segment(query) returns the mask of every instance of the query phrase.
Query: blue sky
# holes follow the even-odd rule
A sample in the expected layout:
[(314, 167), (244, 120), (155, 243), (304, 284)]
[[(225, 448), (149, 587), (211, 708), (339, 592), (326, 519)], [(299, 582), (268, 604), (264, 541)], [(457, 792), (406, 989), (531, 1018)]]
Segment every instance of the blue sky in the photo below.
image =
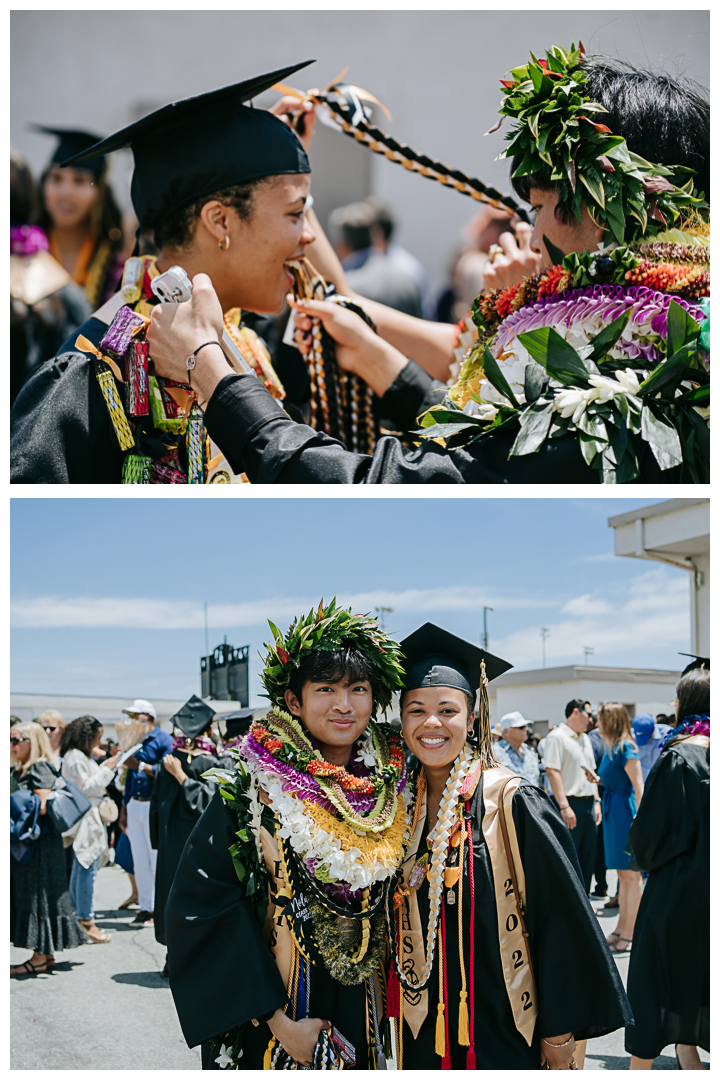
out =
[(227, 637), (233, 645), (251, 645), (251, 686), (258, 701), (258, 650), (268, 638), (267, 617), (286, 629), (293, 615), (333, 596), (361, 611), (392, 606), (385, 628), (401, 638), (429, 619), (470, 640), (480, 641), (484, 604), (495, 608), (488, 615), (491, 650), (523, 670), (542, 666), (541, 627), (548, 627), (547, 666), (584, 662), (584, 646), (594, 648), (591, 664), (679, 668), (678, 651), (689, 651), (689, 574), (662, 564), (614, 556), (608, 517), (660, 499), (302, 498), (219, 499), (12, 499), (12, 691), (182, 698), (199, 691), (199, 659), (205, 648), (203, 603), (207, 601), (210, 649)]

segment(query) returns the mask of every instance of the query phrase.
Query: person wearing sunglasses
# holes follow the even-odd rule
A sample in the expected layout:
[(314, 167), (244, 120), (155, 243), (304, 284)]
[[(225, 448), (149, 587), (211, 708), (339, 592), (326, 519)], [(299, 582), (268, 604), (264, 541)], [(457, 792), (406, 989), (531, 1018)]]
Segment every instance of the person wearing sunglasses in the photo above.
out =
[[(29, 976), (52, 971), (55, 965), (54, 951), (74, 948), (86, 943), (88, 939), (75, 917), (68, 890), (62, 835), (44, 828), (40, 836), (35, 842), (32, 857), (25, 865), (11, 858), (10, 887), (11, 942), (16, 948), (33, 949), (31, 959), (10, 968), (10, 976)], [(11, 786), (16, 790), (30, 790), (39, 796), (41, 803), (40, 815), (44, 822), (48, 797), (58, 784), (60, 774), (53, 764), (51, 746), (42, 726), (36, 722), (13, 726), (10, 735), (10, 751), (14, 767)]]
[(60, 745), (63, 732), (66, 725), (63, 715), (56, 709), (48, 709), (38, 717), (36, 722), (44, 729), (50, 743), (52, 751), (52, 762), (59, 770), (61, 766)]

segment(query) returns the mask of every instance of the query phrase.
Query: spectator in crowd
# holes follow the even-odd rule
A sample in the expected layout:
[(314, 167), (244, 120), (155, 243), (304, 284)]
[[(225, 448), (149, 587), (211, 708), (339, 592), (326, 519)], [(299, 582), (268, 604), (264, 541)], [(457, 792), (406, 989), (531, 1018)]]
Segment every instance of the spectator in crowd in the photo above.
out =
[(65, 721), (63, 716), (57, 709), (49, 709), (44, 712), (38, 717), (36, 722), (42, 726), (48, 738), (51, 747), (53, 764), (60, 770), (61, 765), (61, 753), (60, 749), (62, 733), (65, 727)]
[(40, 208), (38, 223), (48, 236), (51, 253), (77, 285), (81, 286), (92, 310), (102, 305), (119, 288), (124, 262), (122, 216), (108, 182), (107, 158), (101, 155), (87, 160), (76, 166), (63, 168), (61, 163), (100, 141), (99, 137), (83, 131), (41, 128), (44, 133), (55, 136), (58, 141), (51, 160), (40, 179)]
[(671, 729), (671, 725), (655, 719), (649, 714), (638, 714), (632, 721), (633, 736), (637, 747), (642, 773), (642, 779), (644, 784), (652, 767), (660, 755), (661, 748)]
[(565, 721), (549, 732), (543, 741), (543, 762), (555, 801), (572, 836), (582, 872), (586, 890), (589, 895), (596, 855), (597, 827), (601, 819), (601, 809), (596, 787), (595, 763), (590, 739), (586, 733), (591, 721), (590, 703), (579, 699), (574, 699), (565, 706)]
[(603, 739), (604, 751), (598, 771), (603, 783), (602, 815), (606, 867), (617, 871), (619, 881), (618, 922), (615, 930), (607, 940), (611, 951), (618, 953), (629, 951), (642, 892), (642, 880), (639, 872), (630, 868), (629, 858), (625, 851), (630, 828), (643, 794), (643, 781), (637, 747), (632, 736), (632, 729), (627, 709), (621, 703), (604, 703), (599, 709), (598, 726)]
[(538, 786), (540, 782), (540, 767), (537, 752), (526, 745), (528, 735), (528, 722), (520, 712), (515, 711), (504, 715), (499, 724), (502, 734), (502, 738), (493, 748), (497, 760), (515, 773), (524, 777), (531, 783)]
[(11, 405), (34, 368), (56, 353), (75, 328), (89, 317), (91, 309), (81, 287), (74, 283), (69, 274), (49, 252), (49, 241), (44, 231), (36, 225), (38, 194), (28, 163), (16, 149), (11, 148), (10, 171), (10, 399)]
[(384, 253), (388, 262), (414, 280), (419, 291), (422, 314), (429, 319), (432, 313), (432, 307), (429, 302), (429, 286), (427, 274), (421, 262), (407, 250), (392, 240), (396, 229), (396, 219), (388, 205), (375, 197), (369, 196), (364, 200), (374, 214), (371, 230), (371, 241), (374, 248)]
[(12, 714), (11, 714), (10, 718), (10, 722), (11, 730), (15, 726), (22, 723), (22, 720), (18, 717)]
[(649, 775), (642, 802), (628, 837), (637, 867), (649, 874), (637, 918), (628, 976), (628, 992), (635, 1023), (626, 1028), (625, 1049), (632, 1055), (630, 1069), (648, 1069), (665, 1046), (674, 1042), (678, 1069), (704, 1069), (696, 1047), (709, 1051), (710, 1024), (709, 1005), (710, 971), (710, 832), (709, 809), (710, 787), (710, 672), (701, 667), (684, 674), (677, 686), (676, 724)]
[[(597, 830), (596, 858), (594, 871), (595, 885), (590, 895), (594, 899), (602, 899), (607, 897), (607, 868), (605, 862), (604, 837), (604, 827), (602, 817)], [(596, 770), (599, 766), (604, 753), (603, 740), (598, 727), (596, 715), (591, 714), (591, 723), (587, 732), (592, 746)], [(618, 906), (618, 897), (616, 896), (607, 902), (604, 906), (613, 908)], [(602, 804), (604, 785), (600, 783), (597, 791)]]
[(415, 280), (407, 271), (390, 260), (383, 249), (375, 247), (373, 241), (373, 230), (376, 220), (376, 214), (372, 206), (363, 200), (337, 209), (329, 217), (330, 237), (340, 258), (348, 285), (363, 297), (380, 302), (391, 308), (416, 317), (422, 316), (420, 291)]
[(10, 976), (23, 976), (52, 971), (55, 964), (54, 951), (74, 948), (87, 942), (87, 938), (73, 913), (73, 906), (68, 892), (62, 836), (50, 829), (46, 820), (48, 795), (57, 787), (60, 775), (52, 762), (52, 750), (43, 728), (38, 723), (19, 724), (11, 729), (10, 740), (11, 757), (15, 764), (12, 780), (16, 790), (31, 790), (40, 798), (40, 815), (43, 821), (42, 833), (34, 843), (30, 860), (25, 865), (11, 857), (10, 880), (10, 906), (11, 940), (15, 947), (34, 950), (29, 960), (10, 969)]
[(153, 923), (155, 876), (157, 853), (151, 845), (149, 827), (149, 812), (155, 777), (160, 761), (173, 747), (173, 738), (156, 726), (157, 714), (153, 705), (145, 699), (136, 699), (131, 706), (123, 710), (131, 719), (143, 721), (146, 731), (140, 749), (126, 761), (127, 771), (122, 809), (120, 815), (120, 826), (127, 833), (131, 848), (138, 893), (139, 910), (133, 922), (140, 925)]
[(62, 775), (76, 784), (90, 800), (91, 806), (72, 831), (73, 862), (69, 885), (69, 891), (75, 914), (92, 943), (109, 943), (112, 937), (96, 926), (94, 910), (94, 889), (97, 873), (108, 850), (108, 838), (99, 807), (103, 800), (107, 801), (106, 789), (113, 779), (120, 755), (109, 758), (99, 766), (93, 755), (93, 750), (99, 745), (103, 732), (102, 723), (92, 716), (83, 716), (69, 723), (63, 731), (61, 743)]

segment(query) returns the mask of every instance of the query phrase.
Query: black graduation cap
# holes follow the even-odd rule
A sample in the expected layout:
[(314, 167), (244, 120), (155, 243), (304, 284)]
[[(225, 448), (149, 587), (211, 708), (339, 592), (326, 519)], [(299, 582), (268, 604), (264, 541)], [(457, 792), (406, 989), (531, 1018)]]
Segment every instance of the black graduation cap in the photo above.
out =
[(682, 672), (681, 677), (686, 675), (691, 671), (700, 668), (710, 671), (710, 658), (699, 656), (695, 654), (690, 654), (681, 652), (677, 655), (687, 656), (692, 658), (692, 660), (685, 668)]
[(400, 646), (405, 658), (405, 674), (404, 689), (409, 690), (422, 687), (441, 686), (455, 687), (474, 695), (480, 684), (480, 665), (484, 659), (487, 679), (491, 681), (514, 666), (432, 623), (428, 622), (402, 641)]
[(220, 718), (225, 721), (225, 739), (235, 738), (247, 732), (254, 717), (255, 709), (251, 708), (246, 708), (225, 714)]
[(290, 127), (268, 111), (251, 108), (243, 104), (314, 61), (310, 60), (209, 92), (168, 104), (64, 162), (67, 166), (83, 162), (91, 154), (106, 154), (128, 146), (132, 149), (135, 163), (131, 186), (132, 202), (141, 227), (153, 228), (182, 206), (225, 187), (268, 176), (310, 172), (310, 164), (298, 137)]
[[(59, 128), (36, 124), (30, 124), (32, 129), (47, 135), (55, 136), (58, 140), (56, 147), (50, 160), (50, 165), (62, 165), (67, 159), (82, 154), (102, 141), (102, 137), (82, 130)], [(79, 167), (92, 173), (97, 180), (105, 170), (106, 160), (101, 154), (85, 159)]]
[(205, 730), (216, 714), (199, 696), (193, 695), (171, 719), (171, 723), (178, 728), (189, 738), (194, 738)]

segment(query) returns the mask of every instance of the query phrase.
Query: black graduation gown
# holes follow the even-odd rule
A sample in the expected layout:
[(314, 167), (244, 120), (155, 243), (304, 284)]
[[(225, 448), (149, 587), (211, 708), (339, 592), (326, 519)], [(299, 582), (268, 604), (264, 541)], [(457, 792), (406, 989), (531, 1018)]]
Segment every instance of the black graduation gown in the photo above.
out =
[(665, 749), (649, 773), (640, 806), (628, 836), (637, 867), (649, 873), (636, 921), (628, 975), (628, 991), (635, 1023), (626, 1029), (625, 1050), (642, 1058), (656, 1058), (667, 1044), (681, 1043), (710, 1049), (709, 983), (710, 979), (710, 829), (709, 810), (710, 788), (709, 750), (683, 741)]
[[(580, 868), (571, 835), (545, 792), (523, 781), (513, 797), (512, 811), (526, 883), (526, 919), (538, 999), (538, 1013), (532, 1047), (517, 1031), (506, 990), (501, 961), (492, 868), (481, 825), (484, 811), (480, 789), (471, 803), (474, 865), (475, 909), (474, 973), (469, 971), (469, 935), (470, 909), (469, 852), (466, 844), (463, 890), (464, 926), (464, 952), (468, 981), (474, 977), (475, 1012), (474, 1043), (477, 1069), (537, 1069), (540, 1064), (540, 1038), (573, 1032), (577, 1040), (601, 1036), (630, 1022), (632, 1016), (620, 977), (584, 890)], [(446, 1007), (449, 1024), (452, 1069), (466, 1069), (467, 1048), (458, 1045), (458, 1010), (461, 986), (457, 908), (446, 904), (446, 949), (448, 980)], [(415, 1041), (407, 1022), (404, 1026), (403, 1069), (440, 1069), (441, 1061), (435, 1052), (435, 1032), (439, 989), (437, 959), (429, 987), (429, 1013)], [(429, 892), (427, 878), (418, 891), (418, 907), (425, 934), (429, 915)]]
[[(287, 1003), (286, 990), (259, 923), (246, 901), (228, 850), (235, 840), (236, 820), (218, 791), (195, 827), (183, 852), (165, 910), (165, 931), (167, 936), (170, 984), (183, 1034), (190, 1048), (244, 1024), (242, 1066), (246, 1069), (262, 1069), (263, 1056), (272, 1035), (265, 1021), (253, 1026), (252, 1019), (267, 1018)], [(324, 968), (312, 967), (310, 985), (310, 1015), (330, 1021), (356, 1049), (356, 1068), (367, 1069), (364, 984), (347, 987), (334, 981)]]
[(214, 767), (223, 767), (215, 756), (205, 753), (190, 758), (181, 751), (170, 751), (180, 761), (187, 778), (182, 785), (160, 765), (158, 769), (152, 795), (149, 816), (150, 843), (158, 852), (155, 879), (154, 928), (156, 940), (166, 946), (164, 909), (183, 849), (195, 825), (216, 791), (216, 786), (211, 780), (202, 780), (202, 773)]
[[(601, 473), (585, 464), (577, 438), (573, 434), (545, 441), (537, 453), (508, 459), (516, 432), (499, 432), (469, 447), (449, 451), (430, 440), (408, 451), (397, 438), (389, 436), (379, 439), (372, 457), (347, 451), (340, 442), (290, 419), (261, 385), (247, 376), (229, 375), (217, 385), (205, 412), (208, 430), (235, 472), (245, 472), (252, 483), (341, 484), (464, 484), (532, 483), (600, 484)], [(378, 411), (401, 430), (414, 430), (417, 416), (439, 399), (438, 385), (411, 360), (378, 404)], [(631, 435), (640, 467), (639, 483), (667, 483), (677, 481), (678, 469), (661, 472), (646, 442)]]

